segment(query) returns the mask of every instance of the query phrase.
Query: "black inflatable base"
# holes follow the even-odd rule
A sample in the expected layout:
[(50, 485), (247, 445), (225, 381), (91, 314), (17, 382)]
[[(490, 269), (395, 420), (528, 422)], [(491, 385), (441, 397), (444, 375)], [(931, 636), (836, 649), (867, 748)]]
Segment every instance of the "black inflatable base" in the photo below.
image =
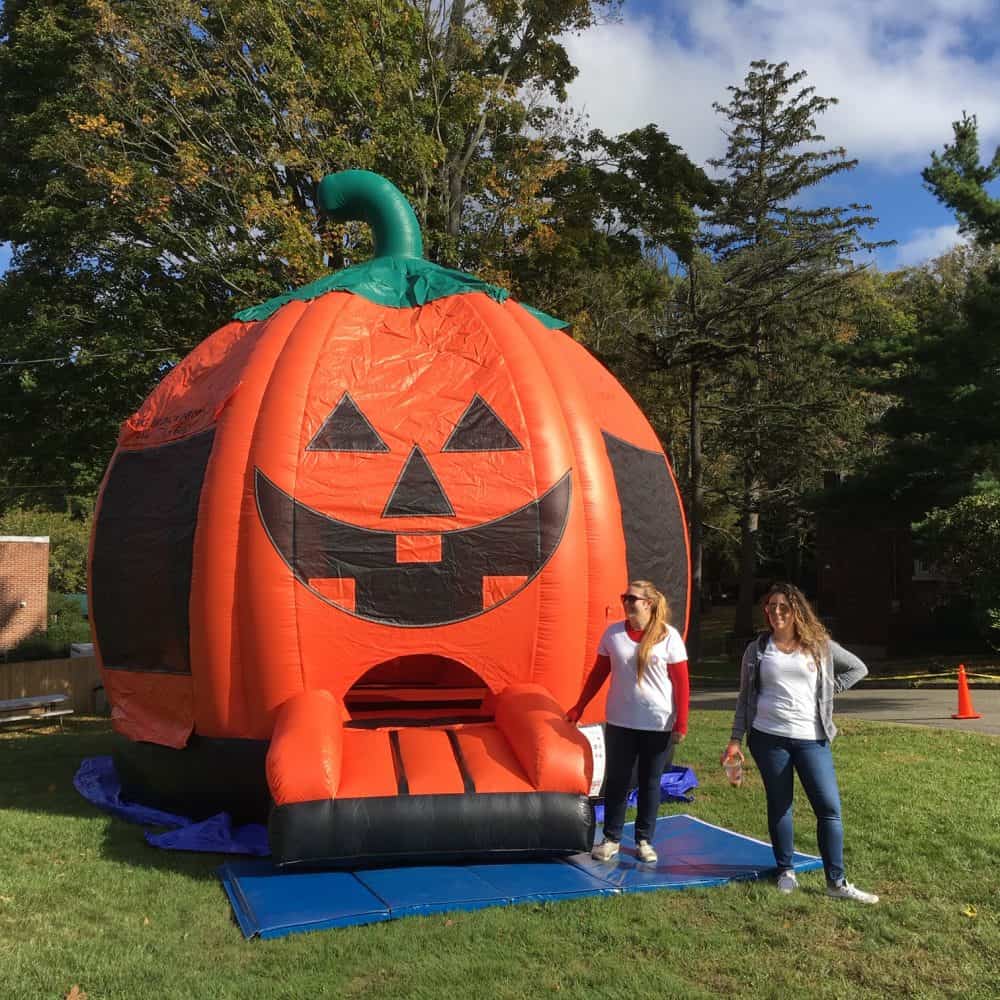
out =
[(192, 736), (187, 747), (179, 750), (145, 742), (134, 742), (116, 735), (112, 754), (121, 785), (123, 799), (201, 820), (221, 812), (228, 812), (236, 823), (266, 823), (271, 806), (270, 794), (266, 784), (265, 761), (269, 743), (265, 741), (226, 739), (208, 739)]
[(588, 797), (564, 793), (536, 792), (423, 795), (320, 800), (274, 807), (268, 824), (273, 863), (281, 870), (348, 868), (405, 863), (435, 863), (486, 858), (491, 859), (553, 857), (591, 850), (595, 825), (593, 810)]

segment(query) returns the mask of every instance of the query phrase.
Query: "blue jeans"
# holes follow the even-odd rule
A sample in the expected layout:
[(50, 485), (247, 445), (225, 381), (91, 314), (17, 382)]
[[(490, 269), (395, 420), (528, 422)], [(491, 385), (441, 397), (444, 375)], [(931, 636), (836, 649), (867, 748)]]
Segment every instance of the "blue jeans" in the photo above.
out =
[(638, 798), (635, 825), (635, 839), (652, 841), (660, 799), (660, 782), (670, 751), (671, 731), (645, 731), (615, 726), (609, 723), (605, 728), (606, 766), (604, 837), (617, 842), (621, 840), (633, 767), (638, 759)]
[(762, 777), (766, 794), (769, 830), (776, 863), (779, 871), (793, 868), (793, 771), (797, 773), (817, 819), (817, 838), (828, 883), (838, 883), (844, 880), (843, 853), (843, 830), (839, 792), (829, 740), (792, 739), (751, 730), (748, 745)]

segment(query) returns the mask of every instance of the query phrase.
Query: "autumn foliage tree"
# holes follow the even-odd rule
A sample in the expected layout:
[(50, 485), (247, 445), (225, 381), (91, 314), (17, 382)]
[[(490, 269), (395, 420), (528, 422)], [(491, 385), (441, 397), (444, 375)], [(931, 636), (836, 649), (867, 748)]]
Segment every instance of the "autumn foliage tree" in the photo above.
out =
[(557, 171), (558, 103), (575, 71), (558, 39), (563, 32), (586, 28), (611, 2), (583, 0), (466, 3), (441, 0), (259, 0), (198, 4), (185, 0), (86, 0), (9, 0), (0, 14), (0, 241), (13, 244), (12, 267), (0, 285), (0, 417), (9, 431), (0, 446), (6, 496), (45, 501), (61, 492), (92, 494), (117, 427), (169, 365), (237, 310), (367, 254), (367, 233), (326, 224), (312, 205), (315, 184), (325, 173), (346, 168), (369, 168), (389, 176), (414, 200), (432, 257), (493, 278), (508, 276), (504, 254), (533, 247), (541, 230), (538, 191)]

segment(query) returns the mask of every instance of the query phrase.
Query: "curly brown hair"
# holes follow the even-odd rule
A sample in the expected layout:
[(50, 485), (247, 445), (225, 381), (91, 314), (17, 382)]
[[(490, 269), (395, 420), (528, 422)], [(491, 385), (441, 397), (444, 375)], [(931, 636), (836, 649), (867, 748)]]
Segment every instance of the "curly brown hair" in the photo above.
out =
[(763, 598), (762, 606), (766, 609), (771, 598), (777, 594), (785, 597), (791, 608), (796, 641), (804, 649), (812, 655), (818, 667), (830, 641), (830, 635), (805, 596), (799, 588), (787, 582), (777, 582), (772, 585)]

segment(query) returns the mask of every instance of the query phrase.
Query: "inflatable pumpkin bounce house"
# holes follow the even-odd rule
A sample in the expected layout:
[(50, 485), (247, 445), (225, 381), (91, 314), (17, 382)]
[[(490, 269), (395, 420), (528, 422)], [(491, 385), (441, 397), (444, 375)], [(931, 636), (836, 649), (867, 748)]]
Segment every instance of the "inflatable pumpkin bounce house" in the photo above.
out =
[[(238, 314), (173, 368), (123, 427), (100, 493), (92, 543), (90, 591), (95, 640), (118, 741), (116, 762), (126, 798), (201, 817), (226, 809), (238, 820), (266, 819), (277, 866), (329, 866), (489, 855), (544, 855), (589, 850), (593, 836), (590, 744), (562, 715), (579, 693), (605, 626), (621, 615), (618, 595), (628, 579), (651, 579), (667, 594), (682, 632), (687, 618), (689, 569), (685, 524), (674, 478), (654, 432), (627, 393), (554, 319), (511, 300), (503, 290), (423, 260), (420, 232), (411, 208), (393, 184), (367, 171), (349, 171), (323, 179), (319, 204), (337, 220), (362, 219), (373, 228), (375, 258)], [(589, 720), (601, 719), (604, 697), (593, 701)]]

